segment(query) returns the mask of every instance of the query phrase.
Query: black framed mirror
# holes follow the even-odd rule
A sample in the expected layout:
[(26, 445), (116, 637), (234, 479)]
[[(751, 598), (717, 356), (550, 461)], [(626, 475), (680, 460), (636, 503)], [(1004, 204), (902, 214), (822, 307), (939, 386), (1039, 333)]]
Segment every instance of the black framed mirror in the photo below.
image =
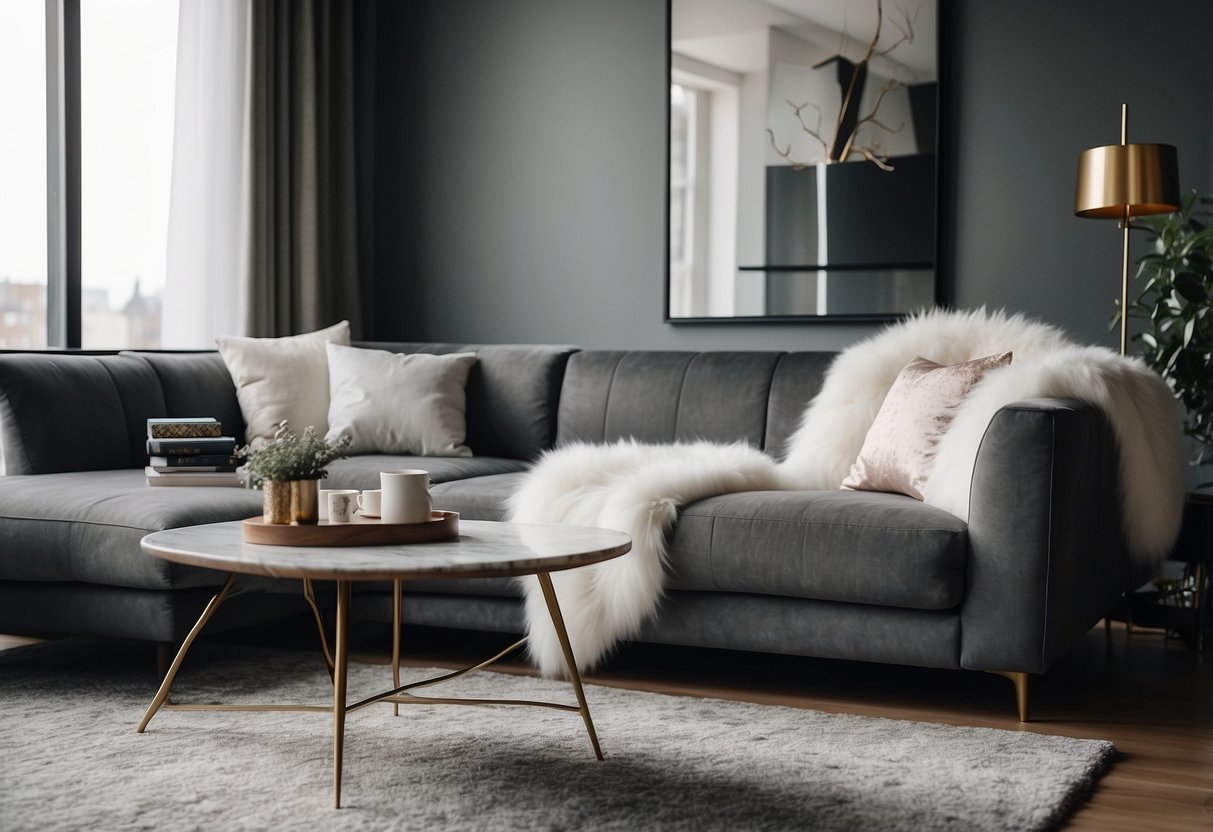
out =
[(670, 67), (668, 243), (665, 320), (673, 322), (890, 320), (941, 301), (939, 270), (940, 97), (939, 6), (947, 0), (905, 0), (904, 6), (872, 0), (670, 0)]

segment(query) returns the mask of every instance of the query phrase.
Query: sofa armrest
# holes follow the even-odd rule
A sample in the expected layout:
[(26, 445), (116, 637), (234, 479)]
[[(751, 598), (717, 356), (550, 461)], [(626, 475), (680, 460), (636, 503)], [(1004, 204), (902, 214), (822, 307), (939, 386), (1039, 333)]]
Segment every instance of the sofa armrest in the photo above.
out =
[(1129, 558), (1121, 523), (1117, 447), (1108, 421), (1100, 410), (1083, 402), (1061, 399), (1036, 399), (1007, 405), (994, 415), (981, 443), (974, 467), (970, 497), (969, 544), (965, 594), (961, 609), (961, 666), (967, 669), (1042, 672), (1113, 606), (1130, 578)]

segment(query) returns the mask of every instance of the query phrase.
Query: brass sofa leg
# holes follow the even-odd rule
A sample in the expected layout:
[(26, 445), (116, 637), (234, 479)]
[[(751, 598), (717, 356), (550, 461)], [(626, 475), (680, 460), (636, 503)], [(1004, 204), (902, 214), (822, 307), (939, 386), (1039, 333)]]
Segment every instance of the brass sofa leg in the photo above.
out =
[(1027, 673), (1010, 671), (986, 671), (1011, 680), (1015, 687), (1017, 708), (1019, 721), (1024, 723), (1029, 722), (1029, 678)]

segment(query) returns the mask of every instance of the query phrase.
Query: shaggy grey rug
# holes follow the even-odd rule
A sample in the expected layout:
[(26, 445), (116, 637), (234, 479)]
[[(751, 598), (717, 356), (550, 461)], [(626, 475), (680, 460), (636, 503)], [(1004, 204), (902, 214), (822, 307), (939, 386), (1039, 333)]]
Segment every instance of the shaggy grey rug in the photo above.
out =
[[(353, 713), (347, 725), (343, 810), (331, 808), (331, 716), (311, 713), (210, 713), (161, 711), (142, 736), (134, 730), (156, 687), (147, 652), (103, 643), (70, 640), (0, 655), (0, 826), (7, 830), (92, 829), (249, 830), (295, 828), (350, 830), (397, 829), (796, 829), (1031, 830), (1056, 825), (1110, 763), (1111, 743), (1017, 732), (828, 714), (808, 710), (587, 687), (587, 694), (607, 760), (596, 762), (578, 715), (542, 709), (403, 706), (398, 719), (385, 704)], [(203, 643), (191, 653), (174, 688), (178, 702), (283, 701), (325, 703), (327, 675), (313, 654)], [(574, 701), (566, 683), (483, 672), (438, 689), (450, 694), (507, 696)], [(383, 666), (351, 665), (350, 700), (386, 688), (391, 671)]]

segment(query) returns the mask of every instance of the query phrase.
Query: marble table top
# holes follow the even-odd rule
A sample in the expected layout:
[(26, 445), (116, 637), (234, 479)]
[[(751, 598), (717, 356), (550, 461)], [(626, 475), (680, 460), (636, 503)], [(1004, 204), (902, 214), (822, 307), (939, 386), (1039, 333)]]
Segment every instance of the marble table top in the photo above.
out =
[(243, 541), (241, 521), (176, 528), (149, 534), (140, 541), (145, 552), (165, 560), (223, 571), (283, 578), (359, 581), (404, 579), (513, 576), (564, 570), (617, 557), (631, 550), (630, 536), (619, 531), (579, 526), (459, 520), (459, 539), (435, 542), (358, 547), (305, 547), (250, 544)]

